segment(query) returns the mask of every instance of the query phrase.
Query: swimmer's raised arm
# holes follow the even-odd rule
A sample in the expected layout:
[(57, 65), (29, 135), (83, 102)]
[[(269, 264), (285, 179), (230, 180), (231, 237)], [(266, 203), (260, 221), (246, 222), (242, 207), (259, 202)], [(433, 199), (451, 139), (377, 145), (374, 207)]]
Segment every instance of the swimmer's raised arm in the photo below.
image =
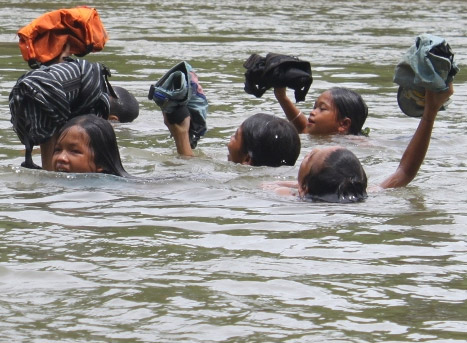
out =
[(189, 135), (190, 122), (191, 118), (188, 115), (183, 121), (178, 124), (172, 124), (168, 121), (165, 113), (163, 113), (164, 117), (164, 123), (168, 128), (173, 138), (174, 138), (178, 154), (185, 156), (194, 156), (194, 154), (190, 144)]
[(307, 118), (295, 105), (292, 101), (287, 95), (286, 88), (274, 88), (274, 92), (275, 96), (284, 112), (287, 118), (295, 127), (299, 133), (304, 133), (307, 125)]
[(449, 98), (454, 92), (452, 82), (446, 91), (440, 92), (435, 92), (426, 90), (425, 99), (425, 105), (424, 112), (417, 128), (402, 157), (399, 165), (396, 171), (379, 185), (383, 188), (394, 188), (406, 186), (415, 178), (425, 157), (430, 141), (433, 127), (436, 116), (440, 108)]

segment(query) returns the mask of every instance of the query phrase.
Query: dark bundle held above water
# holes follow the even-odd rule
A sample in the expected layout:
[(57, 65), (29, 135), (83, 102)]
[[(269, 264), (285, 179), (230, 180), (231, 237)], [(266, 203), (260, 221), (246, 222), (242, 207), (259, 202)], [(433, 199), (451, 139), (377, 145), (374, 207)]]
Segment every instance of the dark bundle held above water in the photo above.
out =
[(282, 87), (286, 87), (294, 89), (296, 102), (304, 101), (310, 87), (313, 81), (310, 63), (299, 59), (297, 57), (272, 53), (268, 53), (265, 58), (257, 54), (253, 54), (247, 59), (243, 65), (247, 70), (245, 73), (245, 88), (246, 93), (254, 95), (259, 98), (271, 87), (277, 88)]

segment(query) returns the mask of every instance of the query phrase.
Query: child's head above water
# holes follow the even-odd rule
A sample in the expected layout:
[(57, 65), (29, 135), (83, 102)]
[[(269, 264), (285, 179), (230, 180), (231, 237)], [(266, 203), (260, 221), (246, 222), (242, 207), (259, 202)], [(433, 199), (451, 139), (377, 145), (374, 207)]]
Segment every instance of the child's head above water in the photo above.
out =
[(313, 134), (351, 134), (356, 135), (360, 134), (363, 126), (368, 115), (368, 110), (367, 106), (359, 94), (349, 89), (341, 87), (333, 87), (321, 94), (316, 101), (313, 109), (311, 112), (308, 120), (311, 124), (308, 129), (308, 133)]
[(61, 128), (53, 154), (52, 161), (54, 171), (78, 173), (103, 173), (121, 176), (128, 176), (122, 165), (115, 134), (112, 126), (106, 119), (90, 114), (76, 117), (70, 120)]
[(299, 156), (301, 145), (298, 133), (294, 126), (284, 119), (276, 117), (272, 115), (263, 113), (257, 113), (244, 121), (231, 138), (228, 147), (229, 153), (228, 157), (229, 161), (256, 166), (267, 166), (276, 167), (284, 165), (293, 166)]
[(355, 202), (364, 200), (367, 195), (366, 191), (367, 185), (367, 176), (358, 158), (352, 152), (345, 148), (341, 147), (328, 147), (321, 149), (315, 149), (305, 157), (299, 169), (298, 178), (298, 183), (300, 196), (314, 200), (330, 202)]
[(134, 121), (138, 117), (139, 113), (139, 104), (135, 97), (128, 91), (124, 88), (117, 86), (111, 86), (118, 98), (111, 96), (109, 98), (110, 104), (110, 108), (109, 119), (116, 120), (122, 123), (126, 123)]
[(359, 135), (368, 115), (368, 108), (361, 95), (354, 91), (343, 87), (334, 87), (328, 90), (330, 92), (334, 105), (337, 110), (338, 120), (342, 120), (348, 117), (351, 121), (347, 134)]

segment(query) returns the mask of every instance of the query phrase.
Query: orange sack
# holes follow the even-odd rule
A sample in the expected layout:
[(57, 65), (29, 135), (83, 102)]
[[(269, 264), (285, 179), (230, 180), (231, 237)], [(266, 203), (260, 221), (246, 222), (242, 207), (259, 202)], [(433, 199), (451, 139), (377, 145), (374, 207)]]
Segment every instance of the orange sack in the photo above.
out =
[(37, 67), (40, 63), (44, 64), (58, 57), (62, 52), (66, 44), (69, 43), (71, 54), (81, 57), (91, 52), (96, 52), (102, 50), (108, 39), (107, 33), (95, 8), (90, 8), (84, 6), (70, 9), (61, 9), (49, 12), (42, 15), (18, 31), (19, 41), (19, 45), (23, 58), (32, 68)]

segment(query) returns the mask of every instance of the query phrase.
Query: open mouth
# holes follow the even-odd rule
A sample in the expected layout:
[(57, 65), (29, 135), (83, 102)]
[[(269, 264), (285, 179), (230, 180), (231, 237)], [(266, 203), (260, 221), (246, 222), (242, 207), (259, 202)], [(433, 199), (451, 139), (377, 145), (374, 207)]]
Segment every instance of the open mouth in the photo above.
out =
[(55, 171), (58, 172), (68, 172), (68, 169), (61, 166), (56, 166)]

